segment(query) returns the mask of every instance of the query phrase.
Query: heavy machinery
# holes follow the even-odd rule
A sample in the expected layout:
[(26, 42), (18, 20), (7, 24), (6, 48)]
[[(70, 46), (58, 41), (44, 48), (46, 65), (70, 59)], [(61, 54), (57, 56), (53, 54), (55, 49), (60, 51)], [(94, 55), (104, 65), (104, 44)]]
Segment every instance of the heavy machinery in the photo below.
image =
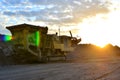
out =
[(67, 35), (59, 36), (56, 34), (58, 33), (54, 34), (47, 34), (48, 30), (48, 27), (44, 27), (31, 25), (27, 24), (19, 24), (21, 25), (17, 25), (6, 27), (6, 28), (11, 31), (13, 40), (13, 47), (14, 51), (13, 56), (15, 59), (15, 61), (22, 62), (27, 62), (25, 61), (29, 62), (36, 61), (41, 61), (45, 62), (51, 60), (49, 59), (54, 58), (63, 57), (65, 61), (66, 59), (66, 53), (70, 52), (74, 50), (74, 46), (78, 44), (81, 40), (82, 39), (79, 39), (73, 38), (71, 33), (70, 31), (71, 36), (65, 36)]

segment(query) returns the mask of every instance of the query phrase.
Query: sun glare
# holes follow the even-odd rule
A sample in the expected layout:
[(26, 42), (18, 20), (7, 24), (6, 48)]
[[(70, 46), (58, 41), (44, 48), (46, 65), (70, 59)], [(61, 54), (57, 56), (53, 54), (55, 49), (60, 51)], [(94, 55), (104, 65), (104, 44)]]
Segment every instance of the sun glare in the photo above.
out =
[(107, 44), (110, 43), (114, 45), (120, 45), (120, 37), (119, 39), (118, 34), (120, 34), (119, 29), (120, 21), (119, 23), (120, 19), (119, 21), (120, 18), (119, 13), (120, 15), (120, 10), (115, 10), (113, 11), (112, 11), (107, 14), (99, 14), (94, 17), (87, 18), (83, 20), (83, 22), (79, 24), (80, 29), (80, 33), (79, 33), (85, 43), (90, 42), (98, 46), (103, 47)]
[(98, 47), (103, 48), (108, 44), (104, 43), (96, 43), (96, 46), (100, 46)]

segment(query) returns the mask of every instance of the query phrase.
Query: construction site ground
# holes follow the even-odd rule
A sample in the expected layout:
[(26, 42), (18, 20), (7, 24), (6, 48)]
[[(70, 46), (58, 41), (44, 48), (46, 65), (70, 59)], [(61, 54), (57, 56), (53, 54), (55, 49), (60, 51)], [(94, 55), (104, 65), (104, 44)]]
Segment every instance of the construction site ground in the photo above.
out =
[(120, 59), (118, 58), (106, 58), (102, 59), (96, 59), (86, 60), (78, 61), (80, 60), (73, 62), (69, 61), (65, 62), (53, 62), (38, 64), (33, 64), (17, 65), (11, 65), (3, 66), (5, 65), (0, 66), (0, 80), (120, 80)]

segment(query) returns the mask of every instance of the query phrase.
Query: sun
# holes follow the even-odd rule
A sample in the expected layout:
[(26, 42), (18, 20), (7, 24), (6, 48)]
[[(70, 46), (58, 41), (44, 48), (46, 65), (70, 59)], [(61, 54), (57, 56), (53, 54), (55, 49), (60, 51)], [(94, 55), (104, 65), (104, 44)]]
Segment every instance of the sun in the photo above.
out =
[(120, 34), (119, 28), (120, 22), (119, 23), (120, 15), (119, 17), (120, 11), (120, 10), (116, 10), (118, 11), (111, 11), (110, 13), (106, 14), (99, 14), (93, 17), (87, 18), (83, 20), (83, 22), (78, 25), (80, 28), (80, 29), (79, 33), (82, 39), (82, 42), (85, 43), (91, 43), (101, 47), (101, 48), (105, 46), (106, 44), (110, 43), (114, 45), (120, 45), (120, 37), (117, 35)]
[(108, 44), (105, 43), (97, 43), (94, 45), (101, 47), (99, 48), (103, 48)]

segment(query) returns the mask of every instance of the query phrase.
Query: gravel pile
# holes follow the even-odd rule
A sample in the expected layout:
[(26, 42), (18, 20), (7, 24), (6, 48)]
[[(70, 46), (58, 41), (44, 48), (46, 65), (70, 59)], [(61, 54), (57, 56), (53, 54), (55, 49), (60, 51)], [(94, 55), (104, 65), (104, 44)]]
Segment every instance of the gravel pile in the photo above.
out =
[(12, 44), (11, 46), (10, 42), (0, 42), (0, 66), (12, 64), (13, 62), (10, 56), (13, 52), (12, 48)]

